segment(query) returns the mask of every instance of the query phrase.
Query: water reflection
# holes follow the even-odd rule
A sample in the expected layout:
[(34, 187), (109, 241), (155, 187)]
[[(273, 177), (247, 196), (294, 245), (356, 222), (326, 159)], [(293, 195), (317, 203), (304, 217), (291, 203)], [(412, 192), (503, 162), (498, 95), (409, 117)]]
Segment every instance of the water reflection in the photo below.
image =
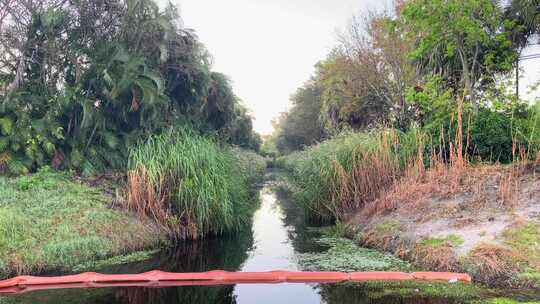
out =
[[(254, 243), (254, 247), (251, 251), (247, 260), (242, 267), (242, 271), (266, 271), (282, 269), (285, 270), (301, 270), (295, 260), (295, 249), (293, 246), (294, 234), (291, 234), (292, 228), (284, 222), (285, 214), (280, 203), (277, 199), (276, 193), (266, 186), (262, 191), (262, 201), (260, 209), (254, 214), (253, 227)], [(246, 285), (236, 285), (234, 293), (238, 303), (316, 303), (320, 302), (320, 298), (319, 294), (315, 292), (312, 286), (304, 284), (280, 284), (276, 285), (260, 284), (250, 284)]]

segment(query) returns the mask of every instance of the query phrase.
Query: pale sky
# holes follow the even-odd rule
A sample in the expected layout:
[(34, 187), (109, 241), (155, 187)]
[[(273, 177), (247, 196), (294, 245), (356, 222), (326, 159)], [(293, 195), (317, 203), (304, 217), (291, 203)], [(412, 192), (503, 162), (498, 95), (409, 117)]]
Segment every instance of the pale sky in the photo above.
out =
[[(272, 132), (271, 120), (287, 109), (289, 104), (289, 98), (311, 75), (317, 62), (323, 59), (336, 43), (338, 31), (345, 28), (353, 14), (363, 14), (369, 10), (382, 10), (391, 8), (392, 0), (172, 0), (180, 7), (180, 11), (185, 27), (194, 29), (201, 40), (213, 56), (214, 70), (228, 75), (232, 81), (235, 92), (249, 109), (254, 119), (254, 129), (261, 134), (268, 134)], [(521, 91), (525, 92), (525, 85), (539, 78), (540, 60), (530, 60), (521, 65), (526, 71)], [(534, 51), (540, 52), (540, 47)]]
[(254, 129), (261, 134), (268, 134), (272, 132), (271, 120), (287, 109), (290, 95), (308, 79), (314, 70), (314, 65), (325, 57), (336, 43), (338, 29), (343, 29), (353, 14), (371, 9), (383, 9), (389, 7), (390, 0), (176, 0), (172, 3), (178, 4), (185, 27), (195, 29), (198, 36), (214, 57), (214, 70), (228, 75), (233, 82), (234, 90), (254, 116)]

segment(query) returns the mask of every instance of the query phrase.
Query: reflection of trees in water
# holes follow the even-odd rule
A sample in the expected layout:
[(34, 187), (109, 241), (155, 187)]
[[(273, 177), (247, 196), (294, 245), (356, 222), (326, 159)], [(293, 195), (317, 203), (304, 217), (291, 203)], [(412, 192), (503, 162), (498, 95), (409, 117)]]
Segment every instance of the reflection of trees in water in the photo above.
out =
[(272, 189), (276, 196), (276, 198), (284, 213), (283, 221), (288, 233), (288, 237), (291, 241), (294, 249), (298, 252), (305, 253), (303, 252), (317, 251), (321, 249), (319, 245), (318, 247), (313, 241), (314, 234), (307, 229), (307, 225), (316, 226), (316, 223), (308, 223), (305, 214), (304, 209), (297, 203), (292, 200), (288, 191), (278, 186), (273, 186)]
[(253, 244), (253, 239), (252, 232), (248, 229), (235, 235), (207, 239), (196, 242), (186, 242), (173, 249), (165, 251), (157, 256), (151, 261), (154, 263), (152, 269), (157, 269), (174, 272), (196, 272), (220, 269), (233, 271), (238, 270), (243, 262), (247, 259), (249, 251)]
[[(225, 237), (218, 239), (208, 239), (203, 241), (184, 243), (172, 250), (159, 254), (153, 259), (144, 264), (144, 268), (175, 272), (197, 272), (221, 269), (231, 271), (237, 271), (248, 257), (248, 253), (253, 244), (253, 237), (251, 231), (247, 230), (232, 237)], [(153, 288), (123, 288), (116, 291), (115, 296), (117, 303), (137, 304), (142, 303), (158, 304), (165, 303), (207, 303), (226, 304), (237, 303), (233, 294), (234, 286), (218, 286), (216, 287), (178, 287), (157, 289)]]
[(328, 284), (319, 286), (321, 296), (324, 302), (328, 304), (445, 304), (462, 303), (462, 301), (452, 299), (417, 297), (408, 297), (399, 295), (399, 292), (389, 293), (383, 289), (375, 289), (366, 287), (362, 285), (348, 284)]
[(223, 286), (219, 287), (187, 287), (167, 288), (159, 289), (143, 288), (123, 289), (116, 292), (116, 297), (119, 303), (134, 304), (158, 304), (181, 303), (221, 304), (235, 304), (236, 300), (234, 294), (233, 295), (234, 286)]

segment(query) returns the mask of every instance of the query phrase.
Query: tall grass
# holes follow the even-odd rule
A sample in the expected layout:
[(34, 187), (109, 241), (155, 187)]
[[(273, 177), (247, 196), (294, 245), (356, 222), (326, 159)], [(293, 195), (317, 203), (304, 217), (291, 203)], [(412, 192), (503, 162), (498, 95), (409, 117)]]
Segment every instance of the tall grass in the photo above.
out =
[(149, 216), (169, 231), (170, 236), (176, 239), (196, 239), (210, 233), (217, 234), (241, 228), (249, 221), (253, 206), (250, 193), (250, 187), (262, 174), (265, 165), (263, 159), (252, 153), (220, 146), (210, 138), (201, 136), (188, 129), (170, 130), (164, 134), (150, 137), (146, 142), (140, 144), (131, 151), (129, 159), (128, 186), (128, 207), (142, 215)]
[(344, 134), (303, 151), (295, 153), (280, 159), (278, 165), (286, 168), (290, 173), (296, 196), (304, 205), (312, 217), (324, 220), (343, 219), (350, 212), (377, 198), (382, 190), (386, 189), (400, 176), (402, 171), (415, 159), (422, 161), (424, 135), (416, 129), (404, 134), (391, 128), (364, 133), (350, 133)]

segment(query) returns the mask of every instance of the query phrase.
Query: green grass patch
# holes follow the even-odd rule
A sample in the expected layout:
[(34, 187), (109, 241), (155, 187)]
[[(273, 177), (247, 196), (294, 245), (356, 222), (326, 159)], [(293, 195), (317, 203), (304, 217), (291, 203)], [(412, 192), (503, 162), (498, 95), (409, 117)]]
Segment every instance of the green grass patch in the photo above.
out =
[(347, 238), (352, 239), (356, 236), (358, 232), (358, 228), (351, 224), (343, 222), (339, 222), (334, 225), (321, 227), (317, 229), (320, 234), (325, 237), (336, 238)]
[(533, 223), (527, 223), (529, 224), (519, 225), (508, 230), (504, 234), (506, 243), (521, 252), (527, 255), (531, 259), (540, 263), (540, 225)]
[(520, 301), (508, 298), (494, 298), (490, 299), (477, 301), (474, 302), (474, 304), (540, 304), (540, 301)]
[(528, 223), (526, 224), (517, 225), (505, 231), (504, 235), (506, 244), (513, 248), (518, 254), (522, 261), (520, 266), (521, 272), (517, 275), (519, 280), (523, 280), (537, 288), (540, 288), (540, 225), (536, 223)]
[(422, 240), (422, 244), (424, 245), (431, 246), (440, 246), (449, 245), (455, 247), (457, 247), (463, 245), (464, 241), (460, 236), (454, 234), (450, 234), (445, 237), (439, 238), (426, 238)]
[(154, 255), (160, 251), (156, 249), (156, 250), (139, 251), (122, 255), (112, 257), (107, 259), (95, 261), (90, 261), (74, 266), (72, 269), (73, 272), (77, 272), (94, 271), (116, 265), (121, 265), (144, 261), (150, 259)]
[(397, 234), (401, 232), (403, 228), (400, 222), (392, 220), (388, 220), (384, 222), (375, 226), (374, 229), (377, 233), (384, 234)]
[(0, 177), (0, 275), (4, 276), (17, 272), (32, 272), (46, 270), (68, 270), (75, 265), (93, 260), (105, 259), (112, 256), (159, 245), (162, 240), (157, 229), (121, 212), (108, 207), (109, 198), (96, 189), (76, 182), (66, 173), (56, 173), (46, 168), (32, 175), (13, 178)]

